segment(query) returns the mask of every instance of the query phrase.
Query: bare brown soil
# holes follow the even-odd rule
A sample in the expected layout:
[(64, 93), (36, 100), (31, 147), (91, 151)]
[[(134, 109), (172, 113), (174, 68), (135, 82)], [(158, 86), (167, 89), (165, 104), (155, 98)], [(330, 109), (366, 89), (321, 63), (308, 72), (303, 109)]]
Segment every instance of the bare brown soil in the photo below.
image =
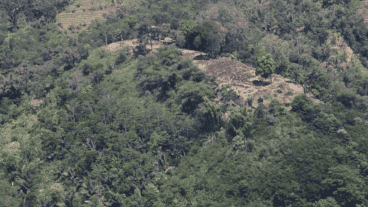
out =
[[(275, 74), (272, 75), (272, 84), (269, 79), (265, 81), (260, 76), (255, 76), (255, 68), (247, 65), (239, 61), (224, 57), (220, 57), (215, 59), (205, 60), (195, 60), (195, 57), (207, 54), (200, 52), (191, 50), (181, 49), (183, 58), (188, 58), (200, 69), (211, 76), (215, 76), (220, 87), (227, 84), (242, 97), (242, 104), (245, 104), (248, 96), (253, 97), (253, 102), (252, 106), (246, 105), (247, 108), (256, 108), (258, 105), (257, 101), (259, 97), (270, 97), (276, 99), (281, 103), (285, 104), (288, 110), (292, 109), (288, 104), (292, 101), (295, 96), (304, 92), (302, 86), (295, 84), (279, 75)], [(122, 5), (116, 5), (113, 7), (107, 7), (100, 10), (90, 11), (86, 10), (83, 13), (83, 9), (91, 7), (90, 3), (86, 1), (86, 3), (81, 5), (72, 13), (62, 13), (58, 15), (61, 30), (67, 29), (71, 25), (77, 26), (80, 24), (86, 24), (86, 27), (90, 24), (93, 19), (98, 18), (103, 18), (101, 14), (108, 14), (113, 12)], [(133, 49), (139, 44), (137, 39), (114, 42), (103, 47), (105, 50), (111, 53), (116, 53), (123, 46), (128, 46), (131, 50), (131, 54), (133, 54)], [(151, 54), (158, 51), (156, 49), (162, 46), (164, 42), (158, 41), (153, 41)], [(312, 94), (308, 92), (307, 96), (312, 98), (316, 102), (320, 102), (319, 100), (314, 98)], [(268, 107), (270, 100), (264, 100), (263, 103)], [(268, 1), (260, 3), (264, 6), (268, 5)], [(86, 28), (79, 28), (77, 31), (81, 31)], [(151, 49), (151, 45), (147, 45), (147, 49)], [(239, 106), (239, 103), (232, 103)], [(269, 84), (262, 84), (260, 83), (268, 83)], [(69, 30), (68, 32), (72, 35)]]
[[(344, 40), (343, 37), (335, 37), (335, 44), (331, 44), (332, 41), (334, 37), (333, 33), (332, 35), (331, 33), (326, 41), (326, 43), (331, 45), (330, 48), (333, 52), (334, 51), (331, 57), (336, 57), (335, 51), (339, 53), (340, 54), (346, 53), (347, 57), (346, 61), (342, 62), (341, 65), (342, 68), (345, 68), (349, 66), (352, 66), (354, 60), (360, 62), (358, 57), (355, 55), (353, 51)], [(322, 69), (323, 68), (331, 74), (332, 81), (336, 81), (338, 78), (337, 69), (333, 69), (337, 67), (334, 64), (328, 65), (327, 62), (323, 62), (321, 65)], [(363, 75), (368, 75), (368, 72), (362, 67), (360, 71)]]
[(362, 4), (362, 8), (358, 9), (357, 13), (362, 14), (364, 19), (364, 23), (366, 23), (367, 25), (368, 21), (368, 0), (363, 0), (361, 1), (360, 2), (361, 6)]
[[(71, 12), (63, 12), (58, 14), (56, 23), (59, 25), (59, 30), (62, 31), (67, 30), (68, 34), (72, 36), (77, 34), (80, 32), (84, 31), (91, 23), (93, 19), (103, 19), (103, 14), (104, 14), (108, 15), (113, 13), (122, 6), (124, 5), (119, 3), (118, 3), (114, 6), (108, 6), (105, 8), (104, 6), (102, 10), (98, 9), (91, 11), (87, 10), (94, 4), (92, 4), (88, 1), (83, 1), (80, 6), (79, 8), (75, 9), (75, 11)], [(69, 29), (68, 31), (69, 26), (73, 27), (76, 33), (72, 33)], [(85, 11), (82, 10), (84, 9)]]
[[(220, 87), (229, 84), (234, 91), (242, 97), (242, 103), (233, 103), (233, 105), (238, 106), (242, 104), (246, 105), (247, 109), (255, 109), (258, 105), (257, 101), (259, 97), (269, 97), (277, 100), (281, 103), (285, 104), (286, 107), (289, 111), (291, 108), (290, 103), (296, 95), (304, 93), (303, 87), (277, 74), (272, 74), (272, 84), (270, 79), (265, 79), (255, 75), (255, 68), (233, 59), (225, 57), (219, 57), (215, 59), (206, 60), (195, 58), (200, 55), (206, 55), (206, 53), (190, 50), (177, 48), (182, 52), (182, 58), (189, 58), (193, 63), (195, 65), (209, 76), (215, 76)], [(121, 41), (104, 46), (105, 50), (112, 53), (116, 53), (121, 46), (127, 46), (132, 49), (139, 44), (137, 39)], [(157, 48), (161, 47), (163, 43), (159, 41), (153, 41), (153, 50), (149, 53), (157, 52)], [(307, 96), (312, 98), (316, 103), (320, 103), (321, 101), (315, 98), (312, 93), (306, 93)], [(246, 102), (248, 95), (253, 98), (253, 103), (250, 107)], [(264, 105), (268, 107), (271, 100), (263, 100)], [(151, 46), (147, 44), (147, 49), (151, 49)]]

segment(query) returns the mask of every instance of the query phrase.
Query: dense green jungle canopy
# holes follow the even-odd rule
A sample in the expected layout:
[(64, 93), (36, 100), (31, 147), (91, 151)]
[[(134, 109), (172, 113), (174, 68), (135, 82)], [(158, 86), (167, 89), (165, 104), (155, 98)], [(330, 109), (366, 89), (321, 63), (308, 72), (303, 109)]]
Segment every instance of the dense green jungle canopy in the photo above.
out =
[[(356, 0), (271, 0), (266, 3), (261, 1), (219, 0), (142, 0), (134, 7), (122, 7), (102, 21), (93, 21), (87, 31), (71, 37), (58, 30), (54, 17), (72, 2), (68, 0), (0, 0), (1, 17), (0, 32), (0, 206), (74, 206), (157, 206), (219, 206), (368, 206), (368, 126), (367, 115), (368, 75), (368, 29), (357, 11), (361, 3)], [(225, 101), (239, 99), (238, 95), (229, 88), (217, 89), (216, 79), (207, 76), (187, 59), (182, 59), (179, 48), (186, 48), (205, 52), (214, 57), (231, 53), (239, 60), (256, 68), (264, 76), (274, 73), (290, 78), (318, 97), (323, 104), (315, 104), (305, 94), (297, 95), (291, 103), (292, 110), (285, 113), (280, 103), (274, 102), (268, 107), (261, 104), (254, 111), (224, 105)], [(156, 54), (149, 55), (140, 47), (131, 56), (127, 47), (114, 54), (107, 53), (100, 47), (118, 40), (138, 38), (146, 45), (150, 25), (162, 25), (164, 22), (170, 26), (163, 33), (176, 41), (176, 46), (162, 46)], [(329, 34), (339, 34), (360, 59), (353, 64), (343, 68), (344, 55), (335, 56), (326, 43)], [(278, 41), (261, 41), (268, 34), (277, 35)], [(325, 61), (333, 68), (327, 71), (319, 65)], [(226, 112), (230, 112), (229, 120), (220, 118)], [(214, 100), (216, 96), (223, 96), (219, 105)]]

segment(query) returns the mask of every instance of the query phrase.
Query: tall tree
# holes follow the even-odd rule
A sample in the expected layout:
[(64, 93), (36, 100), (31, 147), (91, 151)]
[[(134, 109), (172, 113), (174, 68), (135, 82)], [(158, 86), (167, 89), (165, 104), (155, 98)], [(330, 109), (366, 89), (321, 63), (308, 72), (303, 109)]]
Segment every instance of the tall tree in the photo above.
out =
[[(271, 73), (274, 73), (276, 68), (276, 64), (272, 57), (272, 55), (268, 53), (268, 54), (265, 55), (257, 58), (257, 62), (256, 75), (261, 75), (261, 77), (266, 78), (267, 78), (273, 74)], [(271, 77), (271, 81), (272, 83), (272, 79)]]
[(150, 42), (151, 44), (151, 51), (152, 49), (152, 35), (150, 35), (154, 32), (152, 27), (153, 25), (153, 21), (151, 20), (144, 20), (144, 21), (140, 23), (140, 24), (136, 26), (136, 28), (138, 31), (138, 38), (140, 43), (143, 44), (145, 50), (145, 48), (146, 44)]
[(219, 33), (220, 43), (221, 47), (228, 52), (233, 52), (235, 49), (239, 51), (244, 45), (245, 36), (247, 29), (247, 21), (245, 15), (235, 7), (223, 2), (220, 2), (215, 4), (210, 4), (207, 10), (201, 12), (197, 15), (196, 20), (197, 23), (201, 23), (205, 21), (213, 21), (218, 29)]
[(4, 10), (8, 17), (8, 21), (12, 24), (12, 32), (13, 30), (13, 33), (17, 26), (17, 21), (20, 14), (21, 13), (24, 11), (27, 6), (28, 2), (28, 0), (1, 0), (0, 3), (0, 9), (3, 10), (3, 12)]
[[(221, 48), (221, 41), (222, 43), (221, 37), (223, 37), (217, 27), (215, 23), (211, 21), (205, 21), (196, 28), (196, 32), (200, 34), (194, 39), (194, 46), (198, 49), (207, 52), (210, 57), (214, 57), (220, 52)], [(222, 26), (220, 25), (217, 23), (218, 26)]]
[(367, 194), (363, 186), (365, 186), (364, 181), (359, 175), (359, 170), (352, 167), (348, 165), (340, 165), (333, 167), (329, 168), (328, 173), (328, 178), (322, 181), (321, 184), (330, 190), (327, 192), (332, 192), (332, 196), (336, 199), (337, 202), (343, 206), (355, 206), (364, 202), (365, 198)]

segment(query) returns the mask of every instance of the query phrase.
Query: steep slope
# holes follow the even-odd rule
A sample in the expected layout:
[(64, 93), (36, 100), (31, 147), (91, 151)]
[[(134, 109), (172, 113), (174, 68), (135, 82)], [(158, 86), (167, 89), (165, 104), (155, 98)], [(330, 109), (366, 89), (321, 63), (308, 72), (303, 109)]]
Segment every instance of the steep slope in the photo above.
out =
[(364, 23), (368, 24), (368, 0), (362, 0), (363, 1), (360, 1), (361, 6), (362, 4), (362, 8), (358, 9), (358, 11), (357, 12), (363, 15), (364, 19)]
[[(234, 91), (241, 96), (241, 103), (232, 103), (235, 105), (246, 105), (247, 109), (254, 109), (258, 107), (257, 101), (260, 97), (264, 98), (263, 104), (268, 107), (268, 106), (272, 99), (276, 99), (281, 103), (285, 105), (288, 110), (291, 110), (291, 106), (289, 105), (296, 95), (304, 93), (304, 89), (301, 85), (293, 83), (292, 81), (277, 74), (272, 74), (272, 83), (267, 80), (263, 82), (261, 77), (254, 74), (256, 69), (241, 62), (227, 57), (220, 57), (213, 59), (206, 60), (204, 57), (207, 53), (178, 48), (181, 50), (183, 58), (188, 58), (199, 68), (209, 76), (215, 76), (220, 87), (229, 84)], [(137, 39), (129, 40), (112, 43), (104, 47), (105, 50), (111, 53), (116, 53), (121, 46), (127, 46), (132, 49), (138, 45)], [(163, 43), (159, 41), (153, 41), (153, 50), (149, 53), (157, 52), (157, 48), (161, 47)], [(307, 96), (312, 98), (318, 104), (321, 101), (317, 99), (311, 93), (307, 93)], [(245, 102), (249, 96), (252, 98), (253, 102), (251, 106)], [(145, 48), (149, 49), (152, 47), (148, 44)]]
[[(100, 4), (96, 2), (87, 1), (83, 1), (80, 3), (75, 3), (68, 8), (67, 8), (65, 12), (59, 13), (56, 17), (56, 21), (61, 31), (67, 30), (68, 34), (72, 36), (79, 32), (84, 31), (91, 23), (93, 19), (102, 19), (104, 14), (110, 14), (114, 12), (122, 6), (123, 6), (123, 3), (115, 2), (118, 4), (112, 5), (107, 2)], [(74, 33), (69, 30), (69, 27), (73, 27)], [(101, 5), (101, 9), (98, 7)], [(79, 5), (78, 7), (74, 5)]]

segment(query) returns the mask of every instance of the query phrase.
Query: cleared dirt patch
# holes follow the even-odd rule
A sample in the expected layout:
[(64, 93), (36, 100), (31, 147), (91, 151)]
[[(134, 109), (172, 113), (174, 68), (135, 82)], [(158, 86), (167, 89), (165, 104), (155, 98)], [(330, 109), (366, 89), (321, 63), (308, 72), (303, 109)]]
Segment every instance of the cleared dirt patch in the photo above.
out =
[[(291, 110), (291, 106), (289, 105), (296, 95), (304, 93), (304, 90), (302, 86), (291, 81), (277, 74), (272, 74), (272, 84), (270, 79), (265, 79), (255, 75), (255, 68), (247, 65), (237, 60), (225, 57), (219, 57), (215, 59), (204, 60), (197, 57), (200, 56), (205, 56), (206, 53), (190, 50), (177, 48), (182, 52), (182, 58), (189, 58), (192, 62), (195, 65), (209, 76), (215, 76), (220, 87), (229, 84), (234, 91), (241, 96), (241, 103), (231, 103), (234, 105), (239, 107), (239, 105), (246, 105), (247, 109), (255, 109), (258, 105), (257, 100), (261, 97), (269, 97), (275, 99), (284, 104), (288, 110)], [(132, 40), (120, 41), (104, 46), (105, 50), (112, 53), (117, 52), (121, 46), (127, 46), (132, 49), (138, 45), (138, 39), (134, 39)], [(157, 48), (161, 47), (163, 43), (159, 41), (153, 41), (153, 50), (149, 53), (157, 52)], [(314, 100), (315, 103), (320, 103), (321, 101), (315, 98), (312, 93), (307, 93), (306, 95)], [(253, 103), (250, 107), (246, 102), (248, 95), (253, 98)], [(269, 107), (270, 100), (264, 100), (263, 102), (265, 106)], [(147, 44), (147, 49), (151, 49), (151, 46)]]
[(360, 1), (360, 3), (362, 7), (359, 9), (357, 11), (358, 14), (362, 14), (364, 19), (364, 23), (366, 23), (367, 25), (368, 21), (368, 0), (364, 0)]
[[(253, 100), (252, 106), (247, 105), (247, 108), (254, 108), (258, 107), (257, 100), (261, 97), (271, 97), (278, 100), (279, 102), (287, 105), (293, 100), (295, 96), (304, 92), (303, 88), (300, 84), (296, 84), (285, 78), (277, 74), (272, 74), (272, 84), (271, 82), (271, 78), (267, 79), (255, 75), (255, 68), (247, 65), (237, 60), (226, 57), (222, 57), (214, 60), (210, 60), (206, 68), (206, 73), (210, 76), (215, 76), (219, 85), (225, 85), (229, 84), (233, 90), (237, 92), (243, 98), (243, 103), (244, 105), (249, 95)], [(314, 98), (312, 94), (308, 92), (307, 96), (315, 100), (315, 102), (319, 102), (319, 100)], [(263, 104), (268, 107), (270, 101), (264, 99)], [(290, 110), (291, 106), (287, 106), (288, 110)]]
[[(117, 53), (121, 47), (122, 48), (123, 46), (131, 48), (130, 49), (131, 55), (133, 55), (133, 49), (140, 44), (137, 38), (134, 38), (136, 39), (121, 41), (115, 42), (102, 47), (108, 52), (113, 53)], [(154, 40), (153, 42), (152, 40), (152, 51), (149, 52), (149, 54), (156, 53), (158, 48), (162, 46), (163, 46), (163, 42)], [(147, 44), (146, 47), (147, 50), (151, 50), (151, 44)]]
[[(326, 44), (331, 44), (330, 48), (334, 51), (336, 51), (341, 55), (345, 52), (347, 56), (345, 57), (347, 57), (346, 61), (342, 62), (341, 65), (342, 68), (347, 68), (345, 67), (352, 66), (352, 61), (359, 61), (358, 57), (355, 55), (353, 51), (344, 40), (342, 36), (339, 37), (335, 34), (330, 34), (327, 40), (326, 39)], [(321, 67), (325, 69), (327, 71), (331, 71), (334, 73), (336, 73), (333, 77), (337, 77), (337, 72), (338, 71), (334, 70), (335, 66), (334, 64), (328, 65), (327, 62), (323, 62), (322, 64), (321, 62)], [(360, 72), (365, 75), (368, 75), (368, 73), (365, 69), (361, 68)], [(336, 57), (337, 55), (333, 53), (330, 57)], [(334, 38), (335, 35), (335, 44), (331, 43)]]
[[(76, 34), (83, 31), (91, 24), (91, 23), (93, 19), (103, 19), (103, 14), (107, 15), (113, 13), (118, 9), (124, 5), (125, 4), (118, 3), (113, 6), (109, 5), (105, 5), (102, 9), (97, 9), (93, 11), (87, 10), (93, 6), (98, 6), (97, 2), (96, 4), (90, 2), (86, 0), (81, 2), (79, 7), (72, 11), (59, 13), (56, 17), (56, 22), (58, 25), (59, 30), (62, 31), (67, 30), (68, 34), (72, 36), (78, 35)], [(73, 33), (68, 29), (71, 25), (72, 26), (75, 33)]]

